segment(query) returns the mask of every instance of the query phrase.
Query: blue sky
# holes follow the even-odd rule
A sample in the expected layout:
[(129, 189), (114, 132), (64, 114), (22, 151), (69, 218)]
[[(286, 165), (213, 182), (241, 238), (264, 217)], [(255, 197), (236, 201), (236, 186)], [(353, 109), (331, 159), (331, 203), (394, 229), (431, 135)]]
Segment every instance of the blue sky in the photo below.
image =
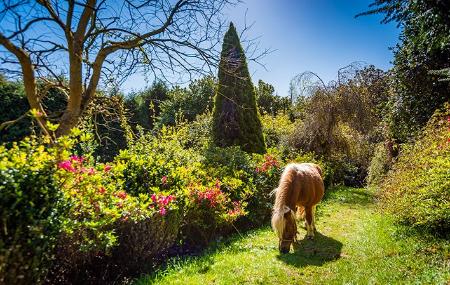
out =
[[(380, 24), (381, 15), (353, 18), (357, 13), (365, 11), (372, 0), (244, 0), (246, 1), (226, 11), (227, 17), (234, 23), (238, 30), (244, 29), (244, 20), (249, 24), (255, 22), (246, 37), (252, 38), (259, 37), (261, 48), (269, 48), (275, 51), (263, 59), (266, 69), (254, 63), (249, 64), (252, 79), (254, 83), (261, 79), (275, 86), (276, 93), (282, 96), (288, 96), (289, 83), (294, 76), (306, 70), (315, 72), (326, 82), (335, 79), (338, 69), (355, 61), (362, 61), (385, 70), (390, 69), (393, 54), (389, 47), (394, 47), (398, 41), (399, 29), (393, 24)], [(126, 91), (131, 81), (135, 87), (138, 78), (130, 79), (123, 87)]]

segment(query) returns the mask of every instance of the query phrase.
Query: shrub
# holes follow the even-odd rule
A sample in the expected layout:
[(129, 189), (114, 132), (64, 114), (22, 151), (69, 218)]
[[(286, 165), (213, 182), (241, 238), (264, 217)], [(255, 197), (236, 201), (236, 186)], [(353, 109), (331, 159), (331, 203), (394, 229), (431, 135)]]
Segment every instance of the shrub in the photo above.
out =
[(283, 147), (287, 145), (289, 137), (292, 135), (296, 128), (300, 126), (301, 122), (292, 122), (287, 114), (280, 114), (273, 116), (266, 114), (261, 116), (261, 120), (263, 128), (263, 132), (268, 149), (269, 148), (279, 147)]
[(35, 137), (23, 139), (19, 144), (14, 143), (10, 149), (0, 145), (0, 210), (2, 219), (0, 221), (0, 283), (11, 284), (21, 283), (25, 284), (34, 283), (41, 283), (44, 279), (52, 259), (57, 238), (62, 230), (64, 216), (67, 210), (67, 201), (60, 189), (60, 184), (54, 175), (56, 171), (56, 154), (53, 149), (47, 149)]
[[(156, 260), (166, 253), (168, 248), (175, 242), (180, 224), (180, 215), (178, 211), (178, 197), (149, 187), (146, 192), (139, 188), (125, 188), (124, 170), (127, 165), (119, 160), (115, 163), (109, 164), (96, 163), (88, 152), (85, 156), (72, 155), (67, 151), (60, 153), (60, 159), (56, 175), (70, 207), (64, 222), (63, 232), (59, 239), (56, 253), (57, 261), (52, 268), (49, 280), (60, 283), (69, 282), (81, 283), (92, 282), (111, 282), (120, 276), (126, 275), (133, 276), (148, 266), (154, 265)], [(89, 135), (74, 129), (76, 139), (84, 141), (90, 140)], [(159, 183), (165, 188), (168, 183), (167, 177), (162, 177)], [(126, 157), (137, 158), (122, 152), (122, 159)], [(69, 149), (73, 149), (68, 138), (66, 142)]]
[(433, 233), (437, 233), (448, 236), (450, 229), (450, 157), (450, 109), (448, 103), (444, 110), (436, 112), (430, 121), (421, 137), (413, 144), (404, 146), (397, 162), (381, 187), (382, 195), (386, 209), (395, 215), (399, 222), (406, 224), (415, 228)]

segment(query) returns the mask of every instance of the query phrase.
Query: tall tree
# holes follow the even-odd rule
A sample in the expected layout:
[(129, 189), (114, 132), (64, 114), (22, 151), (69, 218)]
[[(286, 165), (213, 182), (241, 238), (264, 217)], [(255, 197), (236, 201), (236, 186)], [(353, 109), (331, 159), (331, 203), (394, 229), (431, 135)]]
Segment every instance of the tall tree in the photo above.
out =
[(450, 100), (450, 86), (448, 81), (443, 80), (439, 75), (450, 75), (450, 5), (449, 1), (421, 0), (414, 1), (406, 0), (376, 0), (370, 5), (372, 9), (359, 15), (366, 15), (378, 13), (383, 13), (385, 17), (382, 22), (387, 23), (392, 21), (397, 22), (402, 29), (400, 45), (396, 46), (393, 72), (394, 78), (392, 83), (394, 94), (391, 104), (393, 109), (390, 129), (393, 136), (401, 142), (410, 138), (425, 125), (435, 110), (442, 106), (446, 102)]
[(219, 67), (218, 76), (219, 81), (217, 91), (215, 98), (213, 114), (213, 139), (216, 145), (224, 147), (225, 146), (237, 145), (247, 152), (261, 153), (265, 152), (265, 146), (261, 123), (258, 112), (256, 101), (255, 90), (251, 80), (244, 52), (234, 25), (231, 22), (229, 28), (224, 37)]
[[(162, 78), (168, 71), (192, 75), (207, 70), (216, 65), (218, 36), (221, 32), (222, 24), (220, 13), (223, 7), (235, 0), (126, 0), (120, 1), (106, 0), (64, 1), (42, 0), (31, 1), (15, 0), (0, 0), (0, 70), (9, 75), (15, 73), (23, 77), (26, 94), (30, 107), (37, 110), (42, 114), (38, 120), (44, 131), (49, 132), (46, 126), (47, 115), (42, 104), (42, 96), (36, 82), (38, 78), (55, 77), (47, 82), (65, 91), (67, 98), (67, 104), (56, 131), (57, 136), (67, 134), (78, 122), (80, 117), (94, 97), (97, 88), (101, 83), (108, 84), (135, 72), (136, 68), (143, 67)], [(65, 75), (68, 79), (68, 85), (61, 81)]]
[(285, 97), (281, 97), (275, 94), (275, 89), (271, 84), (267, 83), (262, 80), (259, 80), (256, 89), (257, 105), (261, 113), (269, 114), (274, 116), (281, 112), (285, 112), (289, 110), (291, 104), (289, 98)]

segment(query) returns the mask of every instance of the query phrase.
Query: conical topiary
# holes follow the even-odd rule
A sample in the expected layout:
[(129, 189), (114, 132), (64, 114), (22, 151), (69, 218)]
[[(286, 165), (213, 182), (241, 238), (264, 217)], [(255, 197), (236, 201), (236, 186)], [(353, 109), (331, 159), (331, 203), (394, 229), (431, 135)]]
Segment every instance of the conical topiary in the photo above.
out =
[(265, 146), (261, 123), (256, 105), (255, 92), (250, 76), (247, 65), (246, 58), (234, 25), (230, 22), (230, 27), (224, 37), (218, 74), (219, 83), (215, 97), (213, 116), (213, 139), (215, 144), (222, 147), (236, 145), (240, 146), (245, 151), (255, 153), (265, 153)]

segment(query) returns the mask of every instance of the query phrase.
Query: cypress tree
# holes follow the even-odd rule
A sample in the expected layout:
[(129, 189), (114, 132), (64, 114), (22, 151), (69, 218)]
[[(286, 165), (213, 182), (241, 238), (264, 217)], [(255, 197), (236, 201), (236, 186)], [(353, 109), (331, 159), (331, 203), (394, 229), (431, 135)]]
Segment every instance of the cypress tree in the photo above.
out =
[(215, 97), (213, 116), (213, 139), (215, 144), (222, 147), (238, 145), (245, 151), (253, 153), (265, 153), (265, 146), (261, 123), (256, 104), (255, 88), (252, 84), (244, 52), (234, 25), (230, 22), (230, 27), (224, 37), (218, 73), (219, 83)]

